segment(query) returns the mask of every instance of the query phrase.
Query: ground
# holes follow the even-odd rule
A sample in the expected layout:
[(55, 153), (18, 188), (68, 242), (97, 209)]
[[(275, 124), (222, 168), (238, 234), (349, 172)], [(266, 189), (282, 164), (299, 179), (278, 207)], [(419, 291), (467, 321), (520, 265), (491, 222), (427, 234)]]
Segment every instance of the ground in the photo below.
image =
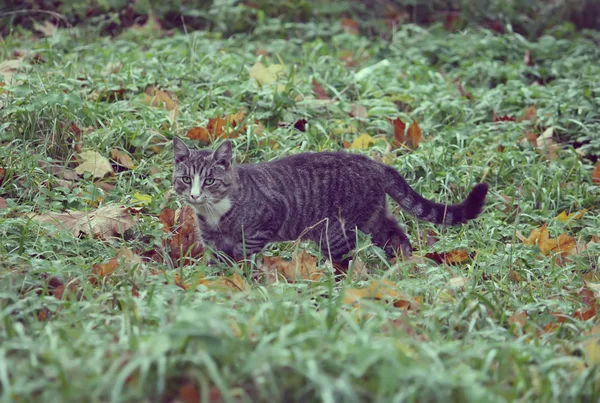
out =
[[(80, 401), (173, 401), (442, 401), (591, 400), (599, 397), (600, 330), (595, 326), (600, 244), (600, 168), (593, 169), (600, 151), (600, 57), (598, 32), (556, 32), (533, 41), (476, 27), (453, 34), (440, 25), (425, 27), (407, 24), (378, 38), (340, 24), (271, 22), (248, 34), (225, 37), (209, 32), (165, 32), (148, 21), (143, 27), (134, 26), (113, 37), (89, 36), (78, 28), (15, 33), (0, 44), (0, 116), (0, 389), (5, 400)], [(463, 227), (443, 228), (417, 221), (395, 208), (421, 260), (394, 263), (362, 236), (351, 275), (336, 278), (313, 244), (275, 244), (245, 265), (206, 267), (206, 256), (196, 250), (175, 259), (169, 249), (188, 244), (189, 230), (167, 225), (180, 205), (170, 186), (173, 135), (185, 138), (189, 146), (202, 147), (231, 134), (238, 163), (264, 161), (303, 151), (342, 150), (367, 154), (397, 168), (414, 188), (431, 200), (457, 202), (480, 180), (491, 186), (483, 215)], [(286, 272), (285, 261), (294, 257), (310, 267), (290, 282), (272, 272)], [(109, 209), (121, 227), (86, 220)], [(272, 268), (269, 276), (255, 275), (262, 267)], [(53, 211), (66, 228), (51, 223)], [(76, 230), (71, 218), (84, 218)]]

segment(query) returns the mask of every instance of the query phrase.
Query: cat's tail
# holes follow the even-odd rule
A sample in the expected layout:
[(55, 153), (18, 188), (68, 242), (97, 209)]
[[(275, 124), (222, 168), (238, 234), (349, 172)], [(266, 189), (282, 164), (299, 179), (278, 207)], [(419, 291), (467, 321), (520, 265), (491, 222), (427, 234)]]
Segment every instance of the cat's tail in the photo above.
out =
[(475, 186), (463, 202), (456, 204), (443, 204), (428, 200), (423, 197), (410, 187), (401, 175), (392, 167), (386, 166), (386, 187), (385, 191), (406, 211), (415, 217), (420, 219), (438, 224), (453, 225), (461, 224), (475, 218), (481, 213), (486, 197), (488, 190), (488, 183), (480, 183)]

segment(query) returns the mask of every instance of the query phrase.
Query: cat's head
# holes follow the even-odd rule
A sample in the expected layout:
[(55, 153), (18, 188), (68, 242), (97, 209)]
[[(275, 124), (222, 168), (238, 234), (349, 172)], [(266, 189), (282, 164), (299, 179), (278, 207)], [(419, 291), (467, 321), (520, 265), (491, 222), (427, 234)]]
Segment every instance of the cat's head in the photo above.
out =
[(181, 196), (186, 202), (195, 207), (201, 207), (206, 204), (215, 204), (227, 197), (235, 185), (235, 177), (232, 165), (232, 147), (231, 142), (225, 141), (215, 150), (190, 150), (183, 141), (176, 137), (173, 141), (173, 150), (175, 167), (173, 177), (173, 186), (177, 194)]

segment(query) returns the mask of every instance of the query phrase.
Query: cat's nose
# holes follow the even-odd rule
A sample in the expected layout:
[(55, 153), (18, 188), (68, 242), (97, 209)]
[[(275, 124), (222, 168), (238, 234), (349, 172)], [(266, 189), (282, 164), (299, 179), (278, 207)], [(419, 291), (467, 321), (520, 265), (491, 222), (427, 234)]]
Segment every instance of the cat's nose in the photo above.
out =
[(200, 199), (200, 195), (195, 195), (191, 194), (190, 196), (192, 200), (196, 200)]

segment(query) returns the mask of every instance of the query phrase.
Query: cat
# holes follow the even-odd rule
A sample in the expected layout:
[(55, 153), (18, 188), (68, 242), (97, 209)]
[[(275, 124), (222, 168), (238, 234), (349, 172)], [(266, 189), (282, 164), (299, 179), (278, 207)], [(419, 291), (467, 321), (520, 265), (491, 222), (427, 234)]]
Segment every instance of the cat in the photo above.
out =
[(383, 249), (389, 257), (399, 256), (410, 257), (412, 253), (411, 243), (389, 210), (386, 199), (386, 193), (409, 213), (417, 218), (439, 224), (454, 225), (464, 223), (477, 217), (482, 211), (488, 190), (488, 183), (478, 183), (463, 202), (449, 205), (437, 203), (426, 199), (413, 190), (395, 169), (362, 155), (340, 152), (301, 153), (264, 163), (234, 165), (231, 141), (224, 141), (214, 150), (191, 150), (176, 136), (173, 141), (174, 164), (173, 185), (176, 192), (197, 214), (200, 237), (204, 244), (222, 252), (237, 262), (260, 251), (269, 243), (295, 240), (299, 238), (316, 242), (326, 257), (343, 267), (348, 265), (348, 255), (355, 247), (355, 229), (371, 235), (372, 242)]

